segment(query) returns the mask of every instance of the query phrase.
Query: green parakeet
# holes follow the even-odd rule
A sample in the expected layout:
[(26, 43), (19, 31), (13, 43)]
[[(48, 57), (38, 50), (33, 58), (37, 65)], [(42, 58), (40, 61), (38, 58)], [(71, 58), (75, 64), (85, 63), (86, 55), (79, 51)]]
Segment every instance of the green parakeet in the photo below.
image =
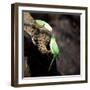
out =
[(59, 48), (56, 42), (55, 36), (53, 34), (50, 41), (50, 48), (52, 55), (53, 53), (53, 58), (50, 64), (49, 69), (50, 70), (54, 60), (55, 60), (59, 53)]
[[(53, 53), (53, 58), (51, 62), (48, 70), (50, 70), (54, 60), (55, 60), (59, 53), (59, 48), (56, 42), (56, 40), (54, 34), (51, 36), (50, 44), (49, 44), (52, 55)], [(44, 28), (42, 29), (47, 30), (51, 32), (52, 32), (52, 27), (46, 22), (42, 20), (38, 19), (36, 21), (35, 19), (36, 25), (40, 28)]]

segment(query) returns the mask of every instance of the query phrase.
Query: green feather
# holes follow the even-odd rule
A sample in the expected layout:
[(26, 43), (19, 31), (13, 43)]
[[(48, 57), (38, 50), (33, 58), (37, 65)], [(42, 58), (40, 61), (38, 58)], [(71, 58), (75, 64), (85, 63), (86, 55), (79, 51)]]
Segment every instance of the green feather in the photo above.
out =
[(56, 40), (54, 34), (51, 38), (50, 44), (50, 48), (52, 55), (53, 53), (53, 58), (50, 64), (49, 69), (50, 70), (54, 60), (55, 60), (59, 53), (59, 48), (56, 42)]

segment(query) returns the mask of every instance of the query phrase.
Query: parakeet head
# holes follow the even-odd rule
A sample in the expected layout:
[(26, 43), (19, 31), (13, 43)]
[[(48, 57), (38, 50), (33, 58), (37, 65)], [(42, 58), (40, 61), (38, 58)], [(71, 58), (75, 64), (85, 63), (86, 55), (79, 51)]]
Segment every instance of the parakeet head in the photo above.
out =
[(51, 32), (52, 32), (52, 27), (46, 22), (42, 20), (38, 19), (34, 21), (36, 22), (36, 23), (39, 28), (45, 28), (43, 29)]

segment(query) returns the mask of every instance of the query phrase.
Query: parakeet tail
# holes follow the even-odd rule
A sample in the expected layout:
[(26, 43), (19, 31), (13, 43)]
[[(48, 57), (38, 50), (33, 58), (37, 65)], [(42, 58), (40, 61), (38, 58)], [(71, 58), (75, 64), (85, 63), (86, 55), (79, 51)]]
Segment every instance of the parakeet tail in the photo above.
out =
[(54, 56), (50, 64), (48, 71), (50, 71), (50, 70), (55, 59), (55, 56)]

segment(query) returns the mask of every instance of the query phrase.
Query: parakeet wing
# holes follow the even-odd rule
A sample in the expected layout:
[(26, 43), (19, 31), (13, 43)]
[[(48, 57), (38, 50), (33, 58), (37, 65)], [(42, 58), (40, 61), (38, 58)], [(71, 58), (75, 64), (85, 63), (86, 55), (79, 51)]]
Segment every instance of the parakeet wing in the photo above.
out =
[(53, 54), (53, 58), (51, 62), (48, 70), (50, 70), (54, 60), (55, 60), (59, 53), (59, 48), (57, 44), (54, 36), (51, 37), (50, 45), (51, 53)]
[(50, 45), (51, 53), (56, 56), (59, 54), (59, 48), (57, 44), (54, 36), (51, 37)]

